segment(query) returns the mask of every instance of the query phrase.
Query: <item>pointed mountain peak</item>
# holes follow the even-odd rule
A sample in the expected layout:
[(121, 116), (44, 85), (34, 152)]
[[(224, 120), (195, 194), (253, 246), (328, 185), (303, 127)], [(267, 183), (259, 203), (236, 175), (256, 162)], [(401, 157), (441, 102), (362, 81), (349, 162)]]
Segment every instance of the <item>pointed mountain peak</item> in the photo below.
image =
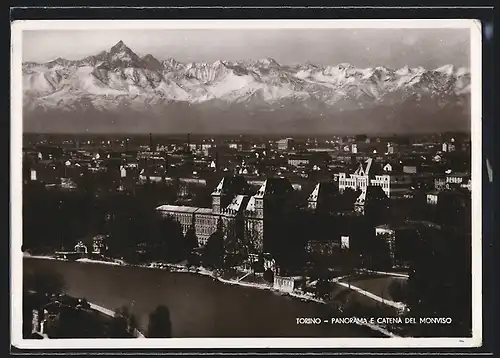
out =
[(121, 39), (119, 42), (112, 47), (111, 47), (110, 51), (111, 53), (115, 53), (123, 51), (127, 51), (131, 52), (130, 47), (129, 49)]
[(312, 61), (308, 61), (303, 65), (306, 67), (310, 67), (317, 68), (318, 66), (318, 65), (311, 62)]
[(111, 68), (115, 68), (119, 67), (124, 68), (130, 68), (128, 67), (138, 68), (142, 67), (144, 61), (142, 61), (136, 53), (135, 53), (120, 40), (117, 44), (112, 47), (108, 53), (105, 53), (97, 59), (101, 61), (107, 61)]
[(410, 66), (406, 65), (405, 66), (395, 71), (396, 74), (399, 75), (407, 75), (411, 73), (413, 71), (408, 67)]
[(68, 65), (72, 63), (72, 61), (65, 59), (61, 57), (57, 57), (56, 59), (49, 61), (45, 63), (47, 66), (52, 67), (56, 65), (64, 66)]
[(345, 69), (354, 68), (354, 66), (352, 64), (345, 62), (341, 63), (340, 63), (336, 66), (340, 69)]
[(144, 64), (144, 67), (148, 69), (154, 70), (158, 70), (162, 69), (163, 66), (159, 60), (155, 58), (152, 54), (147, 54), (141, 59)]
[(387, 67), (379, 65), (380, 66), (377, 66), (373, 69), (385, 72), (391, 71), (392, 70)]
[(174, 58), (172, 57), (166, 58), (168, 59), (162, 61), (163, 64), (166, 65), (175, 67), (177, 65), (181, 63)]
[(226, 64), (226, 62), (221, 60), (216, 60), (213, 64), (214, 68), (215, 67), (221, 66)]
[(440, 72), (448, 75), (452, 75), (455, 69), (453, 65), (449, 64), (440, 67), (434, 70), (436, 72)]
[(143, 56), (141, 60), (150, 63), (156, 63), (161, 65), (161, 62), (155, 57), (151, 54), (145, 54), (147, 55)]
[(470, 69), (466, 67), (461, 67), (456, 70), (456, 76), (458, 77), (469, 74), (470, 76)]
[(65, 61), (66, 61), (65, 59), (61, 57), (58, 57), (54, 59), (50, 61), (49, 61), (45, 63), (52, 64), (56, 64), (54, 63), (60, 64), (64, 62)]
[(174, 70), (174, 71), (184, 67), (184, 65), (172, 57), (167, 58), (169, 59), (164, 60), (161, 62), (165, 69), (170, 71)]
[(46, 62), (47, 63), (52, 63), (65, 61), (65, 59), (61, 57), (58, 57), (54, 59)]
[(279, 63), (275, 60), (273, 58), (267, 57), (265, 58), (263, 58), (256, 61), (256, 64), (259, 64), (269, 66), (279, 66)]

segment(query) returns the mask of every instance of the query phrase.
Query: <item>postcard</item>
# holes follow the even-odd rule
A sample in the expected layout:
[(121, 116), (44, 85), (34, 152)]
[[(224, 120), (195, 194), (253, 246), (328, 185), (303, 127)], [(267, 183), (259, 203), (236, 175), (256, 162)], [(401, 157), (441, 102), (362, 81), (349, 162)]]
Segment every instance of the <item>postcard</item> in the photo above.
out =
[(384, 348), (480, 347), (482, 343), (481, 178), (481, 24), (474, 20), (143, 20), (139, 21), (35, 20), (12, 22), (11, 179), (12, 346), (23, 349), (196, 348)]

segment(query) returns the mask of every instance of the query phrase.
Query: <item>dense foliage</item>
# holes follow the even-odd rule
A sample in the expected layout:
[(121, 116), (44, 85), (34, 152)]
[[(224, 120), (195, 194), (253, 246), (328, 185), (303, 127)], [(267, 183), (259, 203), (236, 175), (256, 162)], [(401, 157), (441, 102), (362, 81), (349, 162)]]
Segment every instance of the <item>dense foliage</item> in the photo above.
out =
[(163, 305), (159, 305), (154, 311), (150, 313), (149, 318), (148, 335), (147, 333), (148, 338), (168, 338), (172, 337), (172, 329), (171, 325), (170, 312), (167, 306)]

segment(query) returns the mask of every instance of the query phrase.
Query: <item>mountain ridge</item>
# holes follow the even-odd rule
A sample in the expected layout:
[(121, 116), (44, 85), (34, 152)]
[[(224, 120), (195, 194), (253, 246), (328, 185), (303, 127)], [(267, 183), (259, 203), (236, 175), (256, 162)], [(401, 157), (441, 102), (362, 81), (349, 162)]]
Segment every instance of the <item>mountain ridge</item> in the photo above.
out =
[[(291, 66), (280, 64), (270, 57), (257, 60), (198, 62), (182, 63), (171, 57), (162, 61), (149, 53), (141, 57), (120, 41), (108, 50), (79, 60), (57, 59), (43, 63), (23, 62), (23, 95), (24, 124), (27, 130), (67, 128), (69, 123), (83, 130), (115, 130), (121, 126), (124, 131), (150, 130), (156, 125), (158, 131), (180, 131), (217, 127), (223, 132), (266, 132), (292, 126), (298, 132), (317, 127), (317, 132), (351, 130), (354, 125), (371, 128), (377, 125), (401, 127), (403, 131), (412, 131), (428, 121), (429, 130), (463, 130), (469, 126), (470, 72), (467, 68), (444, 65), (431, 71), (422, 67), (393, 69), (382, 66), (360, 69), (348, 63), (325, 66), (309, 63)], [(357, 114), (367, 118), (355, 119)], [(129, 118), (136, 116), (136, 122)]]

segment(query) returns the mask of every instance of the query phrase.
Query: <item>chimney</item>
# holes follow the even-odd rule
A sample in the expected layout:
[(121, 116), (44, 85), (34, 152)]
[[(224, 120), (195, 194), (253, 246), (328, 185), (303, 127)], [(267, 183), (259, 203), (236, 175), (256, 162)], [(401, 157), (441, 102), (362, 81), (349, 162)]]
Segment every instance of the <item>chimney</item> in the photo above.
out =
[(153, 142), (152, 135), (150, 132), (149, 137), (149, 141), (150, 151), (155, 151), (153, 148)]
[(188, 133), (187, 136), (187, 145), (189, 149), (190, 147), (190, 133)]
[(215, 171), (218, 172), (219, 170), (219, 154), (218, 149), (216, 149), (215, 158)]

